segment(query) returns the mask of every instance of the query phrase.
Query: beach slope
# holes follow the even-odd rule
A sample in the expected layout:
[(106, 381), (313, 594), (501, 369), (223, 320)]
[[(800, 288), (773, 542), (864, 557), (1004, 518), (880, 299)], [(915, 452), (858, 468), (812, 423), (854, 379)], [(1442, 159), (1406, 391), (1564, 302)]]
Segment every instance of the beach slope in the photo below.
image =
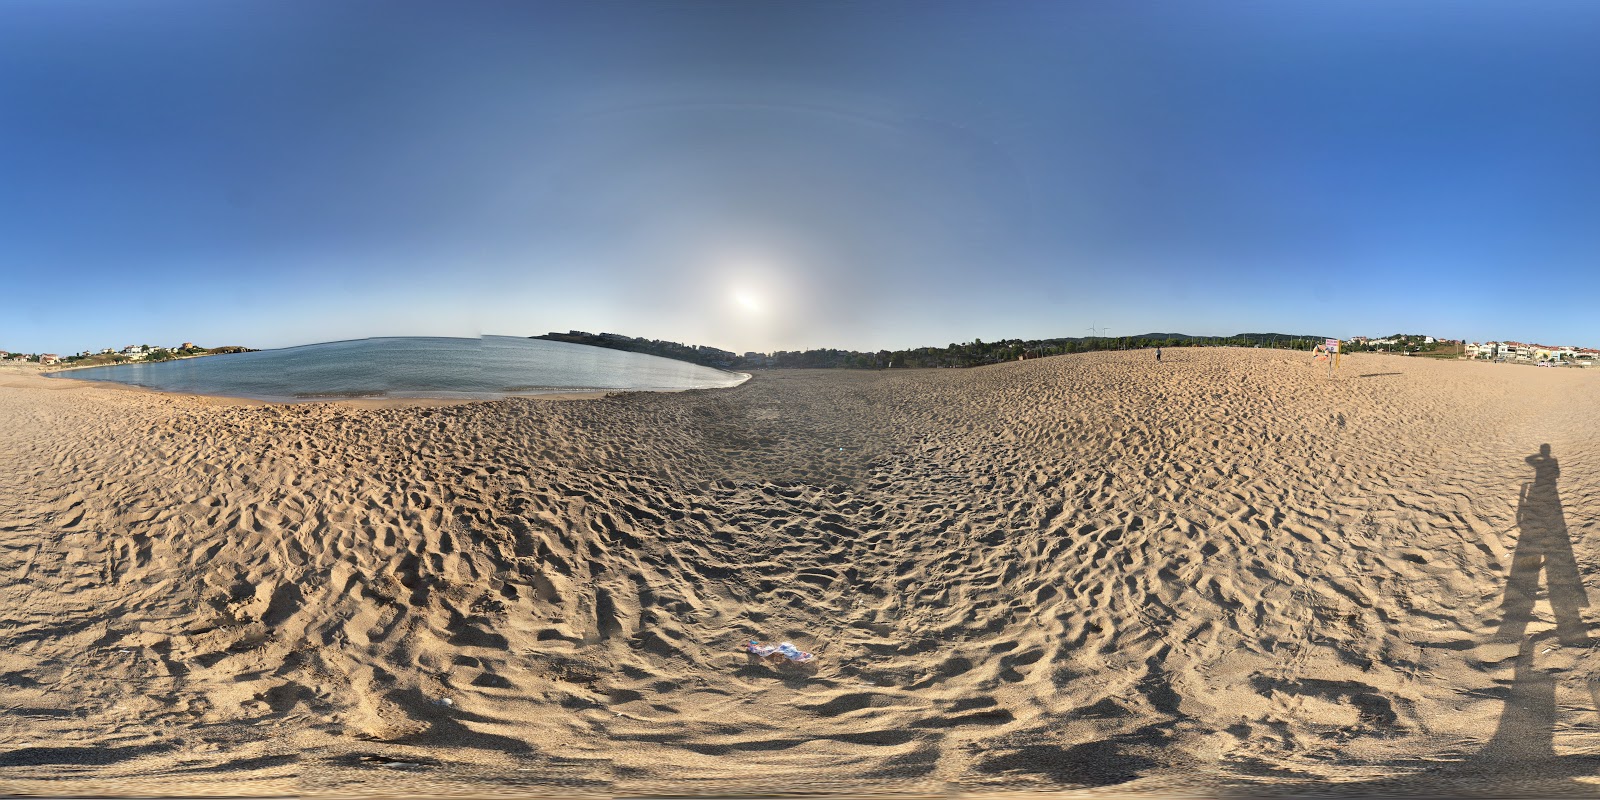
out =
[[(132, 391), (11, 371), (0, 374), (0, 792), (50, 794), (969, 792), (1084, 789), (1457, 794), (1513, 786), (1545, 794), (1595, 792), (1600, 663), (1587, 638), (1600, 486), (1596, 373), (1379, 356), (1347, 357), (1336, 375), (1299, 353), (1272, 350), (1174, 349), (1067, 356), (967, 370), (770, 372), (732, 390), (620, 395), (580, 402), (521, 399), (447, 406), (265, 405)], [(748, 640), (789, 641), (819, 657), (808, 665), (767, 664), (740, 651)]]

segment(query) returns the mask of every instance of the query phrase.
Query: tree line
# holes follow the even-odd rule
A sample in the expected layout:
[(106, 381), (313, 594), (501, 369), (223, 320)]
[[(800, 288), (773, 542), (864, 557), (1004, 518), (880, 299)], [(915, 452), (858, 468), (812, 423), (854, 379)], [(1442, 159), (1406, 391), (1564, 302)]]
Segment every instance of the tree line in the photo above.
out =
[(1067, 337), (1026, 340), (1015, 338), (986, 343), (982, 340), (901, 350), (866, 352), (826, 348), (802, 351), (752, 352), (739, 354), (717, 348), (610, 334), (573, 331), (566, 333), (553, 333), (529, 338), (575, 343), (654, 355), (726, 370), (775, 368), (837, 369), (936, 368), (972, 367), (1009, 361), (1095, 351), (1190, 346), (1267, 347), (1308, 351), (1324, 342), (1325, 337), (1271, 333), (1244, 333), (1226, 337), (1205, 337), (1165, 333), (1156, 333), (1125, 337)]

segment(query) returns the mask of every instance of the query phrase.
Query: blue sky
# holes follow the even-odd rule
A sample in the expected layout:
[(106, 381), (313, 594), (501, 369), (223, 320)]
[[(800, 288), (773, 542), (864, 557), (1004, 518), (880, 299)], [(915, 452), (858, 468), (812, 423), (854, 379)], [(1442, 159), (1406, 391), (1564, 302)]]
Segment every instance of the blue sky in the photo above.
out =
[(578, 327), (743, 349), (892, 348), (982, 339), (1084, 335), (1091, 324), (1119, 333), (1276, 331), (1335, 335), (1409, 333), (1600, 345), (1593, 307), (1600, 288), (1600, 2), (996, 3), (785, 2), (471, 3), (3, 2), (0, 24), (0, 349), (67, 352), (139, 342), (280, 346), (373, 335), (527, 335)]

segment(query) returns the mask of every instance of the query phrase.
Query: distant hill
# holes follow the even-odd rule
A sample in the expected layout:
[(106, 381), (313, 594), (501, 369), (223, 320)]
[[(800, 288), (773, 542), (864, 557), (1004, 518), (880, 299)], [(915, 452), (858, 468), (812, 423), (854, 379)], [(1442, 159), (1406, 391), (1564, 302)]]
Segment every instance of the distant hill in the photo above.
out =
[(1022, 359), (1103, 350), (1190, 346), (1257, 346), (1308, 350), (1329, 337), (1272, 333), (1246, 333), (1225, 337), (1208, 337), (1174, 333), (1150, 333), (1131, 336), (1095, 337), (1066, 337), (1038, 340), (1011, 339), (994, 342), (979, 341), (894, 351), (863, 352), (833, 349), (738, 354), (718, 348), (605, 333), (593, 334), (580, 330), (529, 337), (536, 339), (574, 343), (660, 356), (727, 370), (774, 368), (839, 368), (872, 369), (915, 367), (970, 367)]
[(1176, 340), (1182, 343), (1194, 343), (1217, 342), (1236, 345), (1245, 343), (1269, 345), (1282, 342), (1307, 341), (1313, 342), (1312, 347), (1331, 337), (1304, 334), (1262, 333), (1241, 333), (1226, 337), (1215, 337), (1195, 336), (1179, 333), (1149, 333), (1128, 337), (1135, 340)]
[(722, 369), (733, 369), (738, 367), (743, 357), (731, 352), (704, 346), (687, 345), (665, 340), (652, 340), (609, 333), (594, 334), (575, 330), (564, 333), (553, 332), (540, 336), (529, 337), (535, 339), (582, 344), (632, 352), (654, 355)]
[[(153, 363), (181, 358), (249, 352), (256, 352), (256, 349), (240, 346), (222, 346), (213, 348), (193, 347), (187, 349), (169, 350), (157, 348), (141, 358), (138, 363)], [(61, 361), (64, 365), (76, 367), (111, 365), (134, 362), (129, 356), (120, 353), (98, 354), (68, 356)]]

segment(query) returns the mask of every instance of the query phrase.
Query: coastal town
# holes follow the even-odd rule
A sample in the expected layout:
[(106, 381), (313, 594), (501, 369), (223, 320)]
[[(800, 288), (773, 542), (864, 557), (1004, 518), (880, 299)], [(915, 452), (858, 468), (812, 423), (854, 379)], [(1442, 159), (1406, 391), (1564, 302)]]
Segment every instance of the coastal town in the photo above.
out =
[(155, 362), (209, 355), (238, 352), (250, 352), (249, 348), (235, 346), (212, 348), (200, 347), (191, 342), (185, 342), (173, 347), (152, 346), (148, 344), (128, 345), (120, 349), (106, 348), (96, 351), (84, 351), (66, 356), (50, 353), (14, 353), (0, 348), (0, 363), (34, 363), (43, 366), (99, 366), (143, 362)]
[(1518, 363), (1551, 366), (1591, 366), (1600, 360), (1600, 350), (1582, 347), (1550, 345), (1507, 340), (1503, 341), (1470, 342), (1461, 340), (1439, 339), (1421, 334), (1396, 334), (1376, 339), (1357, 335), (1341, 341), (1341, 350), (1348, 352), (1386, 352), (1491, 361), (1503, 363)]
[(1551, 366), (1570, 365), (1588, 367), (1600, 360), (1600, 349), (1534, 344), (1512, 341), (1492, 341), (1481, 343), (1468, 343), (1465, 347), (1466, 358), (1508, 362), (1532, 363)]

